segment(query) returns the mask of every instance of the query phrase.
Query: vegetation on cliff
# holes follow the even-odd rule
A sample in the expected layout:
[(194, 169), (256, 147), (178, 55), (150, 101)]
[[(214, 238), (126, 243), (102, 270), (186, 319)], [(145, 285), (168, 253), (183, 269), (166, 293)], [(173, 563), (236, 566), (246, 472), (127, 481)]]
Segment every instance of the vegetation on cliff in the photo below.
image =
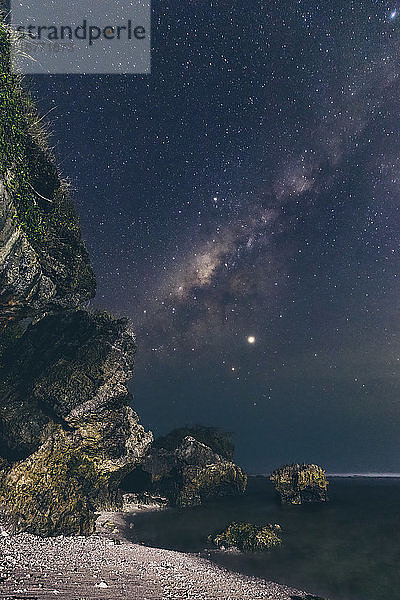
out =
[(77, 308), (80, 303), (95, 296), (95, 278), (86, 249), (81, 239), (79, 222), (74, 205), (70, 197), (68, 183), (61, 175), (49, 147), (47, 132), (21, 76), (11, 70), (9, 59), (10, 52), (8, 31), (0, 24), (0, 257), (0, 327), (13, 319), (42, 314), (57, 307), (68, 308)]
[(131, 376), (136, 348), (135, 339), (127, 321), (114, 318), (105, 313), (88, 312), (78, 308), (95, 293), (95, 279), (86, 249), (81, 239), (79, 223), (66, 183), (60, 174), (49, 148), (42, 122), (21, 77), (11, 71), (8, 31), (0, 24), (0, 458), (0, 506), (12, 519), (16, 529), (44, 535), (68, 533), (89, 533), (93, 530), (96, 509), (120, 502), (119, 485), (121, 479), (141, 461), (152, 441), (152, 434), (144, 431), (130, 405), (131, 398), (126, 385)]
[(314, 464), (294, 464), (288, 465), (276, 470), (271, 474), (270, 478), (280, 496), (282, 504), (300, 504), (314, 502), (323, 502), (328, 500), (327, 493), (328, 482), (326, 478), (325, 471), (320, 467)]

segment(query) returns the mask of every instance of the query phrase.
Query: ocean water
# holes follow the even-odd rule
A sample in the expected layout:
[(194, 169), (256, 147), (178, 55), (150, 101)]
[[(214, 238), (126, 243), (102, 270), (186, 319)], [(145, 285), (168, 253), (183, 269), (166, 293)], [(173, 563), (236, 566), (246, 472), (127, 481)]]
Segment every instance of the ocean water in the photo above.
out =
[[(131, 539), (152, 546), (202, 554), (231, 570), (253, 575), (293, 586), (330, 600), (400, 600), (400, 479), (387, 477), (349, 478), (338, 477), (330, 478), (329, 503), (318, 505), (280, 507), (269, 479), (253, 476), (249, 480), (248, 491), (243, 497), (219, 499), (204, 506), (183, 510), (169, 509), (157, 512), (143, 512), (132, 517)], [(222, 529), (233, 521), (250, 521), (258, 524), (277, 523), (281, 525), (283, 545), (281, 549), (259, 554), (242, 554), (214, 550), (207, 542), (207, 536)]]

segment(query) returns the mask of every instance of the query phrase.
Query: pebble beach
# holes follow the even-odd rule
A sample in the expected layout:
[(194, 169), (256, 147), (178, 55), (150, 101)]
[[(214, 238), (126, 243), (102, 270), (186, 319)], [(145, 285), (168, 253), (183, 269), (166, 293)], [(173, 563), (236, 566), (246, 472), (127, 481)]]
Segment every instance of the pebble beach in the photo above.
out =
[(39, 600), (57, 597), (64, 600), (107, 600), (123, 598), (146, 600), (186, 600), (291, 600), (292, 596), (306, 598), (306, 593), (275, 583), (231, 572), (215, 565), (210, 561), (198, 555), (148, 547), (128, 541), (124, 533), (126, 527), (124, 515), (120, 513), (102, 513), (98, 519), (96, 534), (88, 537), (81, 536), (42, 538), (26, 533), (12, 535), (2, 526), (0, 530), (0, 598), (10, 600)]

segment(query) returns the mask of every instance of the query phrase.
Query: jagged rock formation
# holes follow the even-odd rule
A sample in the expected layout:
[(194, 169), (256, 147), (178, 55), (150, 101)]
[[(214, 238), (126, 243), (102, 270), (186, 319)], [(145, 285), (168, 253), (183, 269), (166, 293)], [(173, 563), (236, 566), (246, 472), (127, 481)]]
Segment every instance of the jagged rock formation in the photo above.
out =
[[(140, 467), (130, 474), (125, 484), (126, 489), (146, 491), (153, 495), (167, 497), (171, 504), (181, 507), (197, 506), (208, 499), (223, 496), (244, 493), (247, 482), (247, 477), (240, 468), (232, 462), (214, 452), (210, 447), (198, 441), (194, 437), (186, 436), (180, 443), (180, 435), (173, 434), (157, 440), (150, 452), (144, 459)], [(167, 440), (168, 449), (161, 446), (163, 440)], [(177, 446), (171, 448), (171, 439), (175, 439)]]
[(0, 90), (0, 244), (0, 330), (8, 321), (29, 317), (36, 317), (54, 310), (76, 308), (84, 301), (95, 295), (95, 280), (87, 252), (81, 240), (79, 224), (74, 207), (68, 193), (68, 184), (60, 175), (47, 145), (46, 135), (35, 107), (29, 95), (23, 89), (20, 75), (10, 72), (9, 61), (8, 35), (0, 25), (0, 65), (1, 69)]
[(276, 470), (271, 474), (270, 478), (280, 496), (282, 504), (300, 504), (314, 502), (323, 502), (328, 500), (327, 493), (328, 482), (325, 475), (325, 471), (319, 466), (312, 464), (295, 464), (288, 465)]
[(152, 433), (146, 433), (129, 405), (131, 399), (125, 384), (131, 377), (136, 341), (126, 321), (115, 319), (104, 313), (89, 313), (79, 307), (95, 293), (95, 279), (86, 249), (81, 239), (79, 223), (65, 182), (60, 175), (50, 152), (34, 106), (19, 77), (10, 71), (7, 33), (0, 23), (0, 373), (0, 504), (12, 518), (17, 529), (45, 535), (76, 532), (87, 533), (93, 530), (96, 509), (119, 500), (119, 482), (142, 458), (152, 441)]
[(154, 447), (161, 448), (171, 451), (175, 450), (182, 442), (185, 437), (189, 436), (193, 437), (198, 441), (212, 449), (213, 452), (219, 455), (227, 460), (232, 462), (234, 459), (234, 445), (232, 439), (232, 434), (221, 430), (215, 427), (208, 427), (200, 425), (186, 425), (186, 426), (175, 429), (165, 436), (159, 437), (154, 443)]
[(281, 546), (282, 542), (278, 534), (281, 528), (278, 524), (270, 525), (258, 526), (251, 523), (240, 523), (232, 522), (225, 530), (214, 536), (209, 536), (208, 540), (221, 548), (236, 548), (243, 552), (249, 551), (256, 552), (260, 552), (268, 550), (272, 548)]

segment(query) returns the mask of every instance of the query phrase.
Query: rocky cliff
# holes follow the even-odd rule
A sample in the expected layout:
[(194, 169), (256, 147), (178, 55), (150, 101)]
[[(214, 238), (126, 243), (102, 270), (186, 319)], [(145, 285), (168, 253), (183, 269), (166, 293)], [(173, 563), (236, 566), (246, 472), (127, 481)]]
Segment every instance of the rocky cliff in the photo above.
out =
[(89, 313), (79, 307), (95, 294), (95, 279), (88, 255), (81, 238), (79, 223), (65, 180), (61, 176), (49, 149), (40, 119), (20, 76), (10, 71), (8, 33), (0, 24), (0, 376), (0, 504), (11, 517), (16, 528), (44, 535), (78, 532), (87, 533), (93, 530), (96, 509), (119, 501), (119, 481), (141, 460), (152, 440), (152, 433), (146, 433), (129, 405), (131, 399), (125, 384), (131, 378), (136, 341), (127, 323), (103, 313)]
[(0, 28), (0, 197), (0, 329), (9, 321), (30, 317), (37, 318), (49, 311), (77, 308), (81, 302), (93, 297), (95, 292), (95, 280), (86, 249), (81, 240), (79, 222), (69, 194), (67, 182), (61, 177), (47, 144), (47, 138), (39, 116), (29, 94), (23, 88), (21, 77), (10, 71), (8, 59), (8, 37), (4, 28)]

